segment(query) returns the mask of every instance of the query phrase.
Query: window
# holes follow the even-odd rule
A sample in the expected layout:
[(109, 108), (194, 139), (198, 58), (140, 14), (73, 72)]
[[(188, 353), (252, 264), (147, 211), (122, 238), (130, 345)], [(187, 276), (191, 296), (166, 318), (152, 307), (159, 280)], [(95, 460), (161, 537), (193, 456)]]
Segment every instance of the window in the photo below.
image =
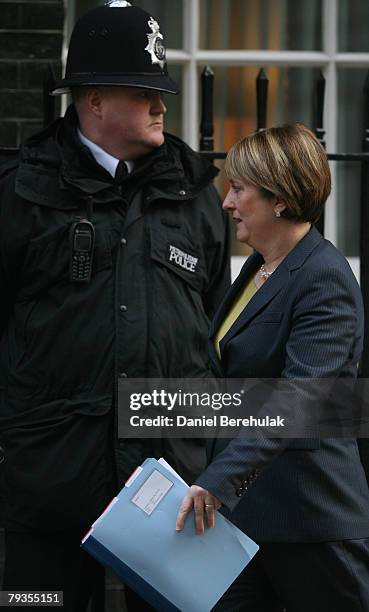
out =
[(322, 23), (320, 7), (321, 0), (310, 0), (308, 8), (305, 0), (200, 0), (200, 32), (199, 45), (201, 49), (292, 50), (322, 50)]

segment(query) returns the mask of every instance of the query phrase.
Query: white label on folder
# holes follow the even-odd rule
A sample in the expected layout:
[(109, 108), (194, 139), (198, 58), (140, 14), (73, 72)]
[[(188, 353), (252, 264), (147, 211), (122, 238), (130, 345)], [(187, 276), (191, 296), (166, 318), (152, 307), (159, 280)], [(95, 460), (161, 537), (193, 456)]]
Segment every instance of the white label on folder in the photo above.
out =
[(150, 515), (155, 509), (169, 490), (173, 486), (173, 482), (171, 481), (158, 471), (154, 470), (134, 496), (131, 501), (147, 514)]

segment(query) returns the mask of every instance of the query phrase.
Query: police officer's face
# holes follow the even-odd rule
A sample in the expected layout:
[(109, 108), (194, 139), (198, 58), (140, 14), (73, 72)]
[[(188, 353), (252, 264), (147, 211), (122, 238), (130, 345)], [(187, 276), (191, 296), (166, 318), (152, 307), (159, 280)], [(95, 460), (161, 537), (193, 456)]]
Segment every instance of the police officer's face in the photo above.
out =
[(135, 159), (144, 156), (164, 142), (163, 129), (163, 118), (166, 110), (161, 93), (153, 90), (125, 87), (112, 87), (101, 90), (101, 134), (105, 141), (109, 145), (111, 154), (122, 159)]

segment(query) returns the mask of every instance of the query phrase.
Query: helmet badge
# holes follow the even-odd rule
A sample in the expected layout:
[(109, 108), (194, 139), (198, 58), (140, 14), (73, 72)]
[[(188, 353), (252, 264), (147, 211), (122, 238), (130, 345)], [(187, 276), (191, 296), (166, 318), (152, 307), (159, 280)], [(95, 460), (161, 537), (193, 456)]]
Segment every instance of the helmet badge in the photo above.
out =
[(152, 64), (159, 64), (162, 70), (163, 70), (165, 63), (165, 48), (163, 42), (163, 36), (159, 30), (159, 24), (151, 17), (148, 24), (152, 32), (147, 34), (148, 43), (145, 49), (150, 55), (151, 57)]
[(131, 6), (131, 3), (125, 0), (110, 0), (104, 5), (111, 7), (126, 7)]

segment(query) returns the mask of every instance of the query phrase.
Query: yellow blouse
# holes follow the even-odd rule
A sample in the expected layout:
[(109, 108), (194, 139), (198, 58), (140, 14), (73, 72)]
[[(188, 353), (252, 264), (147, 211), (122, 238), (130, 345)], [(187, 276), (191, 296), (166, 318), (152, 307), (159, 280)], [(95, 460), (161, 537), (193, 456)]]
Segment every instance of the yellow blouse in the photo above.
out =
[(252, 277), (241, 292), (239, 294), (234, 301), (227, 315), (220, 326), (215, 336), (214, 342), (215, 348), (220, 359), (220, 349), (219, 344), (251, 299), (257, 290), (253, 277)]

